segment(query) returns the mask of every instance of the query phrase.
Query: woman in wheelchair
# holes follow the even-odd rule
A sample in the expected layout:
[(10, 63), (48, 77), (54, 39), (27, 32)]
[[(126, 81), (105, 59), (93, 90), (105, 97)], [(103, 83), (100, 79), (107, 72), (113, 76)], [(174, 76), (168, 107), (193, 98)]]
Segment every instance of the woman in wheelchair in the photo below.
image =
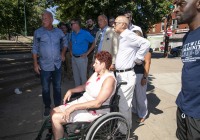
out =
[[(72, 89), (69, 89), (65, 95), (63, 101), (63, 105), (60, 106), (53, 109), (51, 113), (52, 121), (52, 126), (53, 130), (54, 138), (56, 140), (63, 138), (64, 134), (64, 130), (63, 125), (68, 123), (79, 122), (90, 122), (102, 115), (110, 112), (109, 108), (105, 109), (101, 109), (94, 111), (89, 111), (86, 109), (91, 108), (98, 108), (102, 105), (109, 105), (110, 100), (112, 96), (115, 92), (117, 82), (113, 73), (109, 71), (109, 67), (111, 66), (112, 62), (112, 57), (110, 53), (105, 51), (102, 51), (98, 53), (97, 52), (95, 61), (93, 65), (94, 69), (95, 72), (93, 74), (84, 85), (81, 85)], [(72, 94), (79, 93), (83, 91), (85, 91), (82, 96), (78, 99), (68, 103), (65, 102), (69, 101)]]

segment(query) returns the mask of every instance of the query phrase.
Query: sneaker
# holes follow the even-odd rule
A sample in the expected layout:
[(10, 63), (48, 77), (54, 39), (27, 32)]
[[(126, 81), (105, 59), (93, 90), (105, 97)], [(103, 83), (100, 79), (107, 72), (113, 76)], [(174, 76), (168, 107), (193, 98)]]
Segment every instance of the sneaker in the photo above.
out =
[(50, 115), (50, 110), (52, 109), (48, 108), (45, 108), (44, 115), (46, 117)]

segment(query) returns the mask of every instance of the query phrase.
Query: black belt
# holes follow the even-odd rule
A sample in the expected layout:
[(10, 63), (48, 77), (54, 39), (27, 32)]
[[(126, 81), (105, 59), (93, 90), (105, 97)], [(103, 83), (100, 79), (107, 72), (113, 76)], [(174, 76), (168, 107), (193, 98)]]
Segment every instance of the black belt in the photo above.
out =
[(80, 55), (78, 56), (73, 54), (73, 56), (77, 58), (82, 57)]
[(134, 67), (132, 68), (130, 68), (122, 70), (114, 70), (117, 72), (125, 72), (130, 71), (134, 69)]

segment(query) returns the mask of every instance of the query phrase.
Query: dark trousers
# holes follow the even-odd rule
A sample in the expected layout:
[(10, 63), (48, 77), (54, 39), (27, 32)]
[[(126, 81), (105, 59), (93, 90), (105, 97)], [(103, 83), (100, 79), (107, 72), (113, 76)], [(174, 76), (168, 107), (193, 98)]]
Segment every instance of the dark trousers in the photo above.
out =
[(179, 140), (200, 140), (200, 119), (195, 119), (186, 115), (178, 108), (177, 109), (177, 128), (176, 135)]
[(51, 106), (50, 88), (50, 84), (52, 81), (53, 89), (53, 93), (54, 103), (55, 107), (60, 105), (61, 103), (61, 68), (57, 69), (56, 67), (54, 71), (47, 71), (41, 70), (40, 73), (41, 77), (42, 91), (43, 102), (45, 106), (45, 108), (50, 108)]

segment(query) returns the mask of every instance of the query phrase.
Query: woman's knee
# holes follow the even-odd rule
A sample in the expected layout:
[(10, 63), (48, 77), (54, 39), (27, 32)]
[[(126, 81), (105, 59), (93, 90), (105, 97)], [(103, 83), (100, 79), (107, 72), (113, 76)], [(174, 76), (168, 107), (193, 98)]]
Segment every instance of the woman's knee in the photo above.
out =
[(60, 113), (58, 111), (58, 107), (57, 107), (53, 109), (50, 114), (51, 115), (51, 119), (53, 123), (54, 122), (59, 118)]

